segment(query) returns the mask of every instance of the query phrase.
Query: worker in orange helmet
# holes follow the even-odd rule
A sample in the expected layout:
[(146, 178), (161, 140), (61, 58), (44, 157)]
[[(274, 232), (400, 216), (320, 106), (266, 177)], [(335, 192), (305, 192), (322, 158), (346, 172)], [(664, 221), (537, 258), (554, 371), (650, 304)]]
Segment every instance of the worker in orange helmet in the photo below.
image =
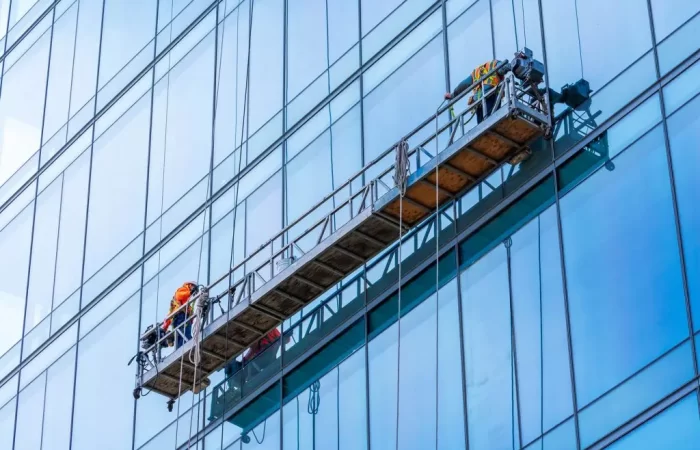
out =
[[(177, 289), (171, 301), (167, 317), (162, 326), (162, 334), (167, 333), (172, 323), (175, 333), (175, 339), (168, 339), (170, 347), (175, 343), (176, 349), (192, 338), (192, 331), (193, 301), (186, 307), (180, 308), (187, 303), (190, 298), (198, 293), (199, 289), (196, 283), (192, 282), (185, 282), (182, 286)], [(171, 317), (172, 313), (178, 310), (181, 310)], [(186, 325), (182, 326), (188, 319), (189, 321)]]
[[(444, 97), (446, 100), (450, 100), (463, 92), (473, 84), (483, 80), (484, 89), (482, 91), (482, 84), (480, 83), (473, 88), (473, 94), (469, 99), (468, 104), (470, 105), (481, 100), (482, 96), (487, 95), (485, 102), (486, 104), (486, 111), (485, 115), (482, 106), (476, 107), (477, 123), (480, 123), (493, 112), (496, 106), (498, 94), (494, 94), (488, 95), (488, 92), (497, 87), (502, 82), (505, 75), (511, 68), (508, 61), (491, 60), (475, 68), (469, 76), (460, 83), (453, 92), (446, 93)], [(497, 69), (487, 77), (486, 77), (493, 69)]]

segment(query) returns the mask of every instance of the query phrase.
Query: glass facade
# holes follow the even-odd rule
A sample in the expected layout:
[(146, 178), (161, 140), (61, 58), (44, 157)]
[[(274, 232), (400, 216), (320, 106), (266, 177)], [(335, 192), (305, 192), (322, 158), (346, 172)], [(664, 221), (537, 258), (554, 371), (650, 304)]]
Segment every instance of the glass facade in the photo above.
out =
[[(700, 448), (699, 380), (700, 330), (700, 168), (700, 0), (241, 0), (0, 0), (0, 255), (0, 311), (0, 450), (65, 450), (195, 448), (204, 449), (478, 449)], [(491, 58), (507, 59), (526, 46), (546, 65), (546, 83), (555, 90), (584, 77), (593, 89), (591, 101), (574, 112), (557, 105), (554, 137), (533, 144), (533, 157), (516, 167), (505, 164), (471, 190), (455, 197), (443, 210), (281, 325), (282, 339), (268, 365), (241, 384), (221, 371), (211, 376), (211, 386), (197, 396), (188, 391), (168, 413), (162, 395), (133, 398), (135, 367), (127, 364), (139, 348), (139, 332), (166, 316), (172, 294), (183, 281), (214, 282), (290, 223), (300, 233), (320, 217), (305, 214), (318, 201), (329, 212), (341, 199), (326, 196), (435, 112), (444, 92), (453, 89), (477, 65)], [(343, 188), (354, 194), (369, 180), (357, 179)], [(409, 139), (415, 145), (431, 132), (432, 123)], [(376, 165), (378, 171), (394, 163), (391, 157)]]

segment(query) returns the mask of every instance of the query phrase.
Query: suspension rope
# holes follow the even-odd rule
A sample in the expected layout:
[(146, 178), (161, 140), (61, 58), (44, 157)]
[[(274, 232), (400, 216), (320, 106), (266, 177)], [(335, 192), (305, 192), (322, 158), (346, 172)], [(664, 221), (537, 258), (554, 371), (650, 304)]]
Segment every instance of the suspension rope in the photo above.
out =
[(316, 380), (309, 388), (309, 398), (308, 402), (307, 409), (308, 414), (312, 415), (316, 415), (318, 413), (320, 404), (320, 380)]
[[(438, 403), (439, 397), (439, 385), (438, 381), (439, 377), (439, 319), (439, 245), (440, 219), (439, 190), (439, 166), (436, 162), (435, 169), (435, 206), (436, 210), (435, 225), (435, 257), (436, 277), (435, 281), (436, 303), (436, 324), (435, 347), (436, 362), (435, 367), (435, 405), (436, 423), (439, 423), (439, 407)], [(436, 111), (435, 118), (435, 157), (439, 158), (439, 124), (438, 122), (439, 112), (445, 102), (443, 101)], [(436, 448), (439, 448), (439, 442), (438, 433), (436, 433)], [(457, 123), (453, 124), (456, 128)]]
[(393, 178), (395, 185), (399, 191), (399, 233), (397, 255), (398, 285), (398, 299), (397, 322), (398, 333), (397, 356), (396, 412), (396, 422), (395, 439), (396, 449), (398, 450), (399, 426), (400, 390), (400, 374), (401, 332), (401, 315), (402, 293), (401, 279), (402, 277), (402, 250), (403, 228), (403, 199), (405, 195), (407, 187), (407, 183), (410, 170), (410, 161), (408, 157), (409, 143), (404, 139), (395, 145), (395, 172)]

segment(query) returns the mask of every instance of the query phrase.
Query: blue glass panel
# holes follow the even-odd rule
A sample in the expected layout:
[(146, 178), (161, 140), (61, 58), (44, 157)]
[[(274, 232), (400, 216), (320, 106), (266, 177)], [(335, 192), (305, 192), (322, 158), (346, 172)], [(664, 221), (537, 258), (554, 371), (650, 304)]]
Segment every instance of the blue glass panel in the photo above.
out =
[(41, 433), (36, 431), (41, 429), (43, 413), (45, 388), (46, 386), (46, 374), (44, 373), (19, 393), (15, 442), (14, 450), (39, 450), (41, 447)]
[(288, 6), (288, 22), (287, 26), (288, 38), (288, 79), (287, 94), (288, 98), (293, 98), (320, 74), (328, 68), (328, 42), (326, 18), (327, 18), (326, 0), (291, 1)]
[(514, 315), (521, 410), (523, 442), (530, 442), (570, 416), (573, 412), (563, 288), (558, 236), (556, 210), (553, 206), (512, 236), (511, 269)]
[(25, 333), (30, 330), (48, 315), (52, 309), (52, 297), (53, 291), (59, 218), (62, 192), (62, 177), (47, 188), (38, 198), (31, 260), (31, 264), (25, 322)]
[(668, 117), (685, 103), (700, 92), (700, 63), (696, 63), (683, 72), (663, 89), (665, 110)]
[(663, 75), (669, 72), (678, 64), (685, 60), (691, 54), (697, 50), (700, 44), (700, 14), (697, 14), (687, 23), (677, 30), (672, 34), (658, 46), (660, 73)]
[[(75, 407), (72, 436), (72, 448), (76, 450), (91, 450), (103, 446), (106, 441), (116, 448), (127, 448), (131, 446), (134, 408), (134, 401), (132, 396), (134, 377), (134, 368), (125, 364), (135, 353), (139, 310), (137, 302), (133, 299), (123, 305), (112, 315), (79, 343), (76, 379)], [(109, 387), (108, 405), (105, 395), (105, 387)], [(109, 417), (105, 416), (106, 408), (109, 412)]]
[(339, 374), (338, 401), (339, 405), (338, 434), (339, 450), (361, 450), (367, 448), (367, 409), (365, 395), (367, 387), (366, 377), (365, 353), (364, 349), (357, 351), (339, 366)]
[(439, 290), (438, 300), (437, 337), (437, 449), (448, 448), (452, 450), (465, 449), (465, 428), (463, 386), (462, 381), (463, 370), (461, 362), (461, 343), (459, 325), (459, 313), (457, 281), (454, 279)]
[[(72, 6), (59, 18), (55, 22), (53, 32), (50, 67), (43, 135), (43, 143), (48, 142), (66, 123), (68, 119), (70, 97), (71, 93), (71, 81), (73, 69), (73, 58), (75, 46), (75, 41), (78, 7), (77, 3)], [(62, 129), (60, 135), (56, 137), (56, 141), (51, 141), (56, 145), (62, 145), (66, 140), (66, 130)], [(47, 156), (42, 155), (42, 161), (46, 160)]]
[(589, 406), (579, 413), (580, 428), (582, 447), (587, 447), (595, 442), (674, 391), (694, 376), (693, 359), (690, 342), (688, 341), (649, 367)]
[(575, 424), (574, 419), (572, 418), (550, 431), (541, 438), (526, 447), (526, 450), (576, 450), (577, 448)]
[(0, 406), (0, 444), (4, 448), (11, 449), (13, 445), (13, 441), (16, 415), (16, 397), (3, 406)]
[[(331, 64), (343, 55), (357, 42), (359, 35), (359, 4), (357, 0), (327, 0), (328, 16), (328, 39), (329, 61)], [(356, 68), (359, 60), (356, 56), (354, 59)]]
[(271, 117), (281, 109), (283, 93), (283, 54), (284, 6), (281, 0), (261, 0), (253, 2), (253, 22), (250, 70), (250, 89), (248, 106), (250, 134), (256, 131)]
[[(442, 49), (442, 39), (437, 37), (410, 59), (366, 97), (364, 107), (365, 161), (370, 161), (392, 145), (401, 135), (409, 131), (435, 111), (445, 90), (444, 81), (444, 59)], [(401, 105), (401, 114), (397, 114), (397, 105)]]
[(287, 215), (288, 223), (297, 219), (332, 190), (332, 180), (330, 142), (330, 131), (326, 131), (312, 142), (307, 148), (287, 164)]
[(70, 427), (73, 402), (73, 386), (76, 350), (72, 349), (47, 370), (47, 380), (44, 410), (44, 420), (42, 434), (42, 450), (68, 450), (70, 443)]
[(656, 42), (660, 42), (668, 35), (688, 20), (692, 16), (700, 10), (700, 3), (684, 0), (651, 0), (651, 5), (653, 13)]
[[(419, 450), (436, 448), (437, 418), (435, 412), (438, 392), (436, 367), (437, 363), (437, 304), (435, 294), (417, 306), (400, 320), (400, 356), (398, 434), (398, 448)], [(457, 335), (452, 339), (458, 339)]]
[[(489, 1), (480, 0), (448, 27), (448, 40), (450, 71), (450, 89), (452, 90), (479, 65), (493, 58), (493, 49), (489, 37), (491, 33)], [(502, 58), (510, 58), (510, 55), (498, 56)], [(475, 42), (481, 42), (481, 45), (474, 45)]]
[(5, 67), (6, 72), (3, 76), (2, 89), (2, 96), (0, 100), (0, 184), (4, 183), (17, 170), (39, 149), (43, 118), (44, 100), (46, 85), (50, 38), (50, 33), (45, 33), (19, 61), (9, 69)]
[(80, 113), (80, 117), (75, 118), (75, 124), (69, 128), (74, 132), (86, 121), (85, 113), (90, 116), (93, 112), (92, 107), (85, 107), (89, 100), (93, 98), (95, 94), (98, 67), (99, 47), (101, 31), (101, 23), (103, 0), (81, 0), (79, 9), (75, 48), (75, 56), (73, 64), (73, 77), (71, 87), (70, 117)]
[(697, 393), (693, 393), (650, 420), (628, 435), (616, 442), (608, 448), (612, 450), (648, 450), (660, 448), (665, 448), (677, 450), (691, 450), (700, 447), (700, 423), (698, 415)]
[[(145, 212), (148, 144), (149, 134), (150, 98), (143, 98), (113, 127), (96, 141), (93, 150), (92, 173), (91, 178), (85, 265), (85, 278), (90, 277), (136, 236), (143, 229), (143, 217), (139, 212)], [(119, 167), (128, 167), (128, 176), (121, 176), (114, 171)]]
[(630, 375), (679, 342), (688, 335), (678, 250), (676, 243), (670, 188), (662, 128), (656, 129), (616, 158), (614, 171), (600, 170), (561, 200), (561, 211), (575, 364), (579, 406), (583, 406)]
[(469, 442), (471, 449), (507, 449), (518, 448), (518, 430), (511, 339), (511, 323), (507, 259), (506, 248), (501, 244), (467, 269), (461, 276), (463, 327), (466, 371)]
[(700, 119), (698, 115), (700, 108), (700, 96), (670, 118), (668, 122), (669, 137), (675, 178), (678, 206), (685, 258), (687, 279), (690, 293), (694, 326), (696, 330), (700, 329), (700, 212), (698, 208), (698, 194), (700, 190), (700, 182), (698, 178), (698, 168), (700, 168), (700, 155), (697, 150), (697, 144), (700, 137)]
[(390, 450), (396, 448), (397, 404), (398, 327), (395, 323), (389, 328), (371, 341), (368, 348), (369, 368), (369, 397), (370, 449), (375, 450)]
[(21, 338), (24, 320), (25, 300), (27, 282), (29, 258), (30, 254), (29, 249), (31, 239), (33, 208), (29, 206), (4, 228), (0, 232), (0, 255), (12, 255), (12, 264), (3, 264), (3, 268), (0, 272), (0, 310), (4, 311), (6, 319), (5, 326), (0, 327), (0, 355), (4, 354)]

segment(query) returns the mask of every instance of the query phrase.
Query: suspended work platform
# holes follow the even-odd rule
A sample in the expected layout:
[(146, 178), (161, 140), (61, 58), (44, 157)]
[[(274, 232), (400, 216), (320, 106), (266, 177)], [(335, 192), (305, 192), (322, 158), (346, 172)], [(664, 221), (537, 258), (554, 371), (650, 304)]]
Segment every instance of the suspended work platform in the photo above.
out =
[[(497, 88), (487, 91), (486, 98), (497, 96), (496, 109), (477, 126), (473, 119), (476, 109), (487, 107), (484, 99), (466, 106), (466, 94), (452, 100), (401, 140), (399, 144), (385, 151), (353, 177), (323, 199), (301, 218), (291, 224), (200, 294), (222, 293), (207, 300), (212, 303), (222, 302), (220, 309), (211, 307), (202, 330), (199, 348), (201, 357), (196, 375), (190, 352), (198, 344), (194, 338), (166, 356), (162, 356), (173, 333), (181, 334), (192, 318), (167, 335), (161, 337), (141, 354), (136, 383), (137, 390), (144, 388), (174, 399), (188, 390), (198, 391), (200, 381), (243, 352), (262, 337), (399, 239), (401, 225), (404, 233), (435, 213), (437, 207), (475, 186), (503, 164), (516, 164), (529, 154), (528, 144), (551, 131), (551, 112), (548, 95), (536, 88), (540, 81), (509, 70)], [(388, 162), (401, 146), (406, 149), (410, 168), (403, 198), (392, 180), (397, 168)], [(462, 104), (463, 110), (455, 112)]]

